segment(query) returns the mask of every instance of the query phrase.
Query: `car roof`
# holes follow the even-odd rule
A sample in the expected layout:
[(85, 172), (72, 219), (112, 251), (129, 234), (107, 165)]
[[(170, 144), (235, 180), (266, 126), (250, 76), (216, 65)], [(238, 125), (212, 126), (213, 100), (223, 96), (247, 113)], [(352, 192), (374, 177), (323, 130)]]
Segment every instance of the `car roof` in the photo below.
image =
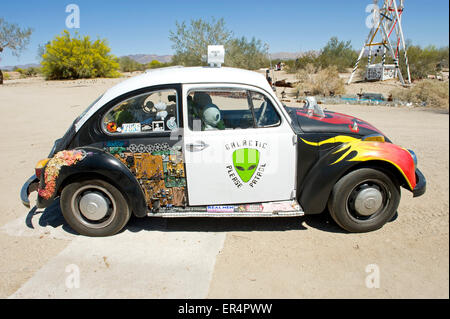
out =
[(265, 90), (271, 93), (271, 88), (263, 74), (252, 71), (242, 69), (225, 67), (189, 67), (176, 66), (149, 70), (142, 74), (128, 79), (118, 84), (107, 90), (101, 98), (79, 119), (75, 125), (77, 131), (97, 110), (110, 101), (128, 92), (147, 87), (159, 85), (172, 84), (214, 83), (231, 83), (249, 85), (255, 86)]

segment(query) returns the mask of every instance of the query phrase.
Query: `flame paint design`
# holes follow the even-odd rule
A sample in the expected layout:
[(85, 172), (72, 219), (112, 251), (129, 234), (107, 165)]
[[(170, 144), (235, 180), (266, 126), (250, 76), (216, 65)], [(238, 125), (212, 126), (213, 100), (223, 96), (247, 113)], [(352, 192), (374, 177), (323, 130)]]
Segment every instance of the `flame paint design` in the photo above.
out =
[(415, 168), (413, 158), (407, 150), (394, 144), (388, 143), (368, 141), (363, 141), (359, 139), (347, 136), (338, 136), (318, 142), (310, 142), (301, 138), (302, 141), (311, 146), (319, 146), (324, 144), (335, 143), (339, 142), (344, 143), (332, 154), (339, 154), (339, 158), (329, 165), (334, 165), (347, 158), (353, 151), (356, 155), (345, 161), (361, 162), (373, 160), (379, 160), (387, 162), (395, 166), (401, 173), (407, 182), (410, 189), (413, 190), (416, 184)]
[(325, 144), (338, 143), (345, 143), (357, 141), (359, 141), (361, 140), (353, 137), (341, 135), (340, 135), (318, 142), (310, 142), (302, 138), (301, 139), (303, 142), (309, 145), (314, 146), (320, 146)]

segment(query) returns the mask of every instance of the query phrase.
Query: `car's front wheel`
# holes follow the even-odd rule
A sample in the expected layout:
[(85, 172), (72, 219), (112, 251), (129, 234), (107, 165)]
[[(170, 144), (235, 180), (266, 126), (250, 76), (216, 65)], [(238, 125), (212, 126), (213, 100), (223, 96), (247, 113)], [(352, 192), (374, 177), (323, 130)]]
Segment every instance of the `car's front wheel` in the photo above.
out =
[(99, 179), (94, 179), (71, 183), (63, 188), (61, 195), (60, 205), (64, 217), (67, 222), (74, 230), (83, 235), (95, 237), (109, 236), (117, 233), (125, 226), (129, 219), (131, 214), (127, 201), (119, 190), (111, 184)]
[(370, 168), (362, 168), (351, 172), (341, 178), (335, 185), (332, 191), (328, 204), (329, 212), (336, 223), (344, 229), (350, 232), (366, 232), (375, 230), (380, 228), (387, 222), (391, 220), (396, 213), (400, 200), (400, 190), (398, 185), (386, 174), (382, 171)]

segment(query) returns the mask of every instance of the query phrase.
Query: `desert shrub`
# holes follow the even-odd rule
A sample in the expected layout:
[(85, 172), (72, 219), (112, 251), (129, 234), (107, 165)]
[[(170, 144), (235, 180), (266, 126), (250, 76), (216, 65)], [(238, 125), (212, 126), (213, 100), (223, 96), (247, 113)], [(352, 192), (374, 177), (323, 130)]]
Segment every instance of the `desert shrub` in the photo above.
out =
[(110, 49), (105, 40), (97, 40), (92, 42), (88, 36), (81, 37), (77, 33), (72, 37), (69, 32), (65, 30), (60, 36), (56, 36), (51, 42), (46, 45), (42, 57), (42, 71), (47, 79), (72, 79), (102, 77), (116, 77), (121, 75), (116, 71), (120, 68), (116, 57), (110, 54)]
[(169, 62), (165, 63), (161, 62), (157, 60), (153, 60), (145, 66), (149, 69), (154, 69), (158, 68), (167, 67), (172, 65), (173, 64)]
[(331, 66), (336, 66), (339, 72), (345, 72), (347, 68), (353, 67), (359, 54), (352, 48), (350, 41), (341, 41), (336, 37), (332, 37), (322, 49), (318, 52), (312, 51), (308, 52), (299, 58), (288, 63), (288, 72), (292, 73), (296, 73), (298, 70), (303, 69), (309, 64), (313, 64), (316, 68), (320, 67), (324, 69)]
[(11, 77), (10, 77), (9, 73), (5, 73), (7, 72), (3, 73), (3, 79), (6, 80), (10, 80)]
[(13, 71), (14, 71), (19, 73), (21, 78), (24, 78), (25, 76), (25, 69), (20, 68), (16, 67), (14, 67)]
[(296, 60), (290, 59), (286, 60), (283, 60), (281, 61), (285, 63), (285, 67), (284, 70), (288, 73), (295, 73), (297, 70), (295, 66), (295, 64)]
[(41, 69), (36, 67), (30, 67), (26, 69), (20, 68), (14, 68), (14, 71), (19, 72), (22, 78), (37, 76), (41, 71)]
[(266, 49), (261, 40), (258, 40), (255, 38), (248, 40), (244, 37), (230, 40), (227, 44), (225, 48), (227, 53), (225, 57), (225, 65), (232, 67), (254, 70), (265, 67), (269, 66), (269, 60), (266, 53)]
[(37, 76), (39, 74), (40, 70), (39, 68), (34, 67), (30, 67), (24, 70), (24, 74), (26, 77), (30, 77)]
[(41, 68), (35, 67), (28, 67), (30, 68), (26, 69), (26, 73), (25, 71), (26, 76), (35, 76), (39, 75), (42, 71)]
[(137, 62), (129, 57), (125, 56), (126, 57), (122, 57), (119, 59), (119, 63), (120, 71), (125, 72), (131, 72), (140, 71), (144, 71), (146, 67), (145, 65)]
[(331, 66), (324, 69), (318, 69), (312, 64), (308, 64), (305, 68), (298, 71), (296, 76), (299, 81), (297, 88), (297, 94), (301, 95), (306, 92), (310, 95), (322, 95), (326, 96), (331, 95), (336, 95), (345, 93), (345, 85), (343, 80), (339, 76), (338, 68), (335, 66)]
[(309, 86), (314, 82), (314, 78), (318, 70), (313, 64), (308, 64), (303, 68), (298, 70), (296, 74), (296, 78), (299, 82), (303, 84), (303, 85), (306, 89), (310, 89), (313, 87)]
[(145, 66), (149, 69), (153, 69), (167, 67), (174, 65), (170, 62), (160, 62), (157, 60), (153, 60)]
[[(412, 45), (407, 48), (407, 54), (410, 67), (411, 80), (425, 79), (429, 75), (435, 75), (444, 68), (448, 68), (449, 60), (449, 47), (437, 48), (434, 46), (430, 46), (423, 48), (419, 46), (414, 46)], [(406, 77), (405, 69), (404, 71), (402, 67), (402, 74)], [(404, 54), (400, 54), (400, 58), (402, 58)]]
[(300, 70), (305, 69), (307, 65), (314, 65), (316, 68), (319, 67), (319, 61), (318, 59), (319, 53), (312, 51), (310, 51), (305, 53), (300, 57), (294, 60), (290, 60), (284, 61), (286, 65), (286, 71), (289, 73), (296, 73)]
[(408, 102), (414, 103), (417, 105), (422, 105), (426, 106), (444, 108), (449, 109), (449, 86), (448, 82), (444, 82), (432, 80), (423, 80), (418, 82), (412, 86), (408, 88), (401, 88), (393, 90), (390, 93), (393, 99)]
[(147, 68), (153, 69), (154, 68), (158, 68), (162, 67), (163, 64), (157, 60), (152, 60), (151, 62), (147, 64)]

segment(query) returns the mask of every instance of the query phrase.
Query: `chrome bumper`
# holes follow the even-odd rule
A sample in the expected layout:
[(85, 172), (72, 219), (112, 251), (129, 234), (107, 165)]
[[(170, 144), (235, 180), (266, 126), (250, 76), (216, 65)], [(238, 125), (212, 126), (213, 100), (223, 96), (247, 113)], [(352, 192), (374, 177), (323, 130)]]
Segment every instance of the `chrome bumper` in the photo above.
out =
[(39, 180), (36, 176), (37, 175), (33, 175), (25, 182), (21, 189), (20, 194), (21, 200), (24, 206), (30, 208), (30, 202), (28, 198), (29, 194), (33, 191), (37, 191)]

